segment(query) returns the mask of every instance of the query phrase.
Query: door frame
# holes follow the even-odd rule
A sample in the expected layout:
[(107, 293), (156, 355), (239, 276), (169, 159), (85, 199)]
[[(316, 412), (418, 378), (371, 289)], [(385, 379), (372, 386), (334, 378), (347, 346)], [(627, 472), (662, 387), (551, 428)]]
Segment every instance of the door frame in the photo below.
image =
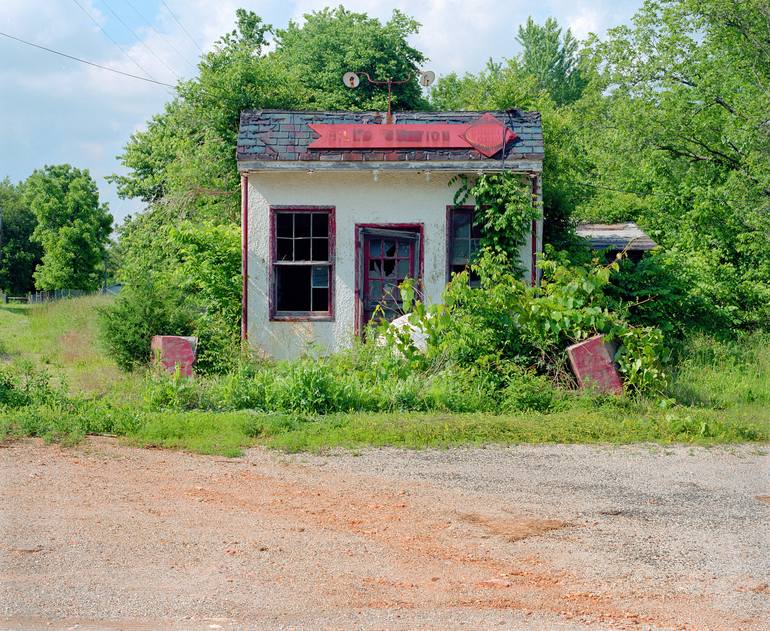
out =
[(361, 254), (363, 246), (359, 236), (361, 229), (371, 228), (376, 229), (417, 232), (420, 236), (418, 257), (417, 257), (420, 273), (419, 277), (422, 281), (424, 287), (424, 278), (425, 274), (424, 263), (425, 240), (424, 223), (355, 223), (354, 228), (354, 242), (355, 246), (354, 263), (355, 272), (354, 281), (354, 293), (355, 299), (354, 303), (355, 315), (354, 332), (356, 336), (361, 336), (363, 332), (363, 303), (361, 294), (363, 279)]

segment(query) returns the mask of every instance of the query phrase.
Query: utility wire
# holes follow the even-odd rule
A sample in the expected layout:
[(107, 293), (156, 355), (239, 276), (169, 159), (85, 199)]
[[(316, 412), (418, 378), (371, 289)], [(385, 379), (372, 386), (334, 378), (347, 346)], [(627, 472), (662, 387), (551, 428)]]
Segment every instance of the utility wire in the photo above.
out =
[(128, 73), (79, 58), (56, 50), (39, 45), (0, 31), (0, 35), (27, 45), (33, 47), (76, 61), (104, 70), (135, 79), (171, 88), (174, 88), (175, 86), (148, 78)]
[(202, 54), (204, 52), (197, 42), (187, 30), (181, 22), (172, 11), (164, 0), (161, 0), (161, 2), (171, 16), (176, 22), (196, 47)]
[(179, 75), (148, 46), (126, 22), (122, 19), (118, 13), (114, 11), (112, 7), (108, 4), (107, 0), (102, 0), (103, 3), (107, 8), (124, 27), (130, 32), (140, 45), (142, 45), (152, 56), (169, 70), (174, 77), (178, 80), (180, 79)]
[[(143, 20), (146, 25), (156, 33), (159, 37), (164, 38), (165, 36), (156, 29), (151, 22), (151, 21), (146, 18), (143, 13), (139, 11), (131, 0), (125, 0), (126, 4)], [(192, 61), (174, 45), (170, 38), (166, 38), (166, 42), (173, 51), (175, 51), (178, 56), (185, 64), (189, 64), (194, 67), (196, 63)]]
[(123, 54), (143, 72), (144, 72), (147, 78), (149, 78), (158, 83), (150, 73), (131, 57), (125, 49), (113, 38), (109, 34), (99, 23), (83, 6), (78, 0), (72, 0), (90, 19), (102, 32)]

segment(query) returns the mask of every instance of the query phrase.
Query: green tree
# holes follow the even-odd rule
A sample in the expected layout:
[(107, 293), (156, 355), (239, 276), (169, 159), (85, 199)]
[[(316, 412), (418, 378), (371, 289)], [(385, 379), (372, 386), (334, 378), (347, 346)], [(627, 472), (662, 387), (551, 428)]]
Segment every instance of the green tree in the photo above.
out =
[[(453, 73), (442, 77), (431, 92), (431, 105), (440, 110), (505, 110), (513, 108), (537, 110), (541, 113), (545, 147), (543, 182), (544, 235), (546, 243), (554, 245), (559, 249), (572, 246), (574, 239), (571, 216), (574, 208), (591, 197), (593, 191), (583, 185), (585, 174), (589, 169), (584, 152), (575, 139), (583, 125), (582, 114), (578, 106), (581, 101), (559, 105), (546, 85), (534, 74), (524, 68), (535, 63), (531, 60), (525, 64), (525, 59), (535, 54), (528, 48), (537, 44), (536, 33), (544, 33), (543, 37), (562, 33), (554, 21), (549, 19), (547, 28), (534, 25), (530, 19), (523, 44), (525, 50), (519, 55), (498, 63), (490, 59), (479, 74), (466, 73), (462, 78)], [(575, 44), (568, 32), (564, 40), (568, 42), (570, 64), (575, 63), (576, 55)], [(580, 78), (579, 92), (596, 92), (591, 83)], [(576, 78), (564, 75), (561, 80), (579, 85)], [(585, 67), (581, 76), (592, 76)], [(561, 69), (573, 67), (565, 63)]]
[[(341, 80), (343, 72), (352, 69), (367, 71), (375, 78), (389, 77), (402, 78), (414, 73), (424, 57), (407, 43), (407, 37), (417, 30), (418, 24), (397, 11), (385, 25), (363, 14), (350, 12), (340, 7), (306, 15), (304, 24), (290, 23), (288, 27), (275, 33), (276, 49), (265, 53), (267, 35), (273, 29), (252, 12), (238, 9), (236, 28), (219, 39), (212, 51), (201, 56), (198, 78), (179, 83), (175, 96), (162, 113), (153, 118), (145, 131), (134, 133), (120, 157), (129, 174), (112, 176), (122, 197), (138, 198), (149, 204), (163, 203), (174, 208), (180, 218), (237, 222), (239, 182), (235, 159), (235, 150), (240, 114), (244, 109), (385, 109), (387, 100), (386, 92), (366, 83), (356, 90), (346, 89)], [(394, 104), (409, 109), (426, 107), (415, 77), (409, 83), (394, 87)]]
[(300, 107), (304, 104), (302, 87), (296, 78), (271, 56), (264, 53), (265, 37), (270, 29), (255, 13), (238, 9), (236, 29), (220, 38), (211, 51), (200, 57), (198, 78), (179, 83), (174, 99), (167, 104), (163, 113), (152, 118), (146, 130), (133, 134), (120, 159), (129, 171), (127, 175), (113, 175), (110, 179), (116, 183), (119, 195), (129, 198), (138, 198), (149, 204), (163, 203), (174, 208), (181, 217), (208, 217), (236, 221), (238, 216), (238, 175), (235, 160), (235, 149), (240, 111), (251, 108), (285, 108)]
[(580, 68), (578, 50), (579, 44), (569, 29), (562, 35), (562, 30), (555, 19), (548, 17), (543, 25), (539, 25), (529, 16), (526, 25), (519, 27), (516, 40), (522, 47), (522, 52), (517, 59), (522, 72), (535, 78), (540, 89), (547, 91), (555, 103), (560, 106), (577, 101), (580, 97), (587, 82)]
[(296, 74), (307, 90), (310, 109), (369, 110), (387, 110), (387, 91), (364, 81), (353, 91), (342, 84), (342, 76), (347, 71), (366, 72), (375, 80), (409, 80), (405, 83), (393, 86), (393, 108), (410, 110), (423, 109), (427, 106), (417, 82), (416, 72), (425, 59), (422, 53), (408, 44), (408, 37), (418, 32), (420, 24), (396, 9), (385, 24), (362, 13), (351, 12), (340, 6), (334, 9), (327, 8), (304, 16), (304, 23), (290, 22), (286, 29), (277, 30), (275, 56)]
[(21, 186), (12, 184), (9, 179), (0, 180), (0, 290), (14, 294), (25, 293), (34, 289), (33, 274), (41, 259), (42, 251), (39, 244), (31, 240), (36, 224), (36, 217), (23, 201)]
[(666, 0), (645, 2), (631, 25), (611, 30), (606, 41), (593, 44), (594, 56), (604, 69), (602, 92), (584, 112), (584, 126), (575, 138), (593, 165), (590, 175), (596, 194), (578, 212), (588, 219), (638, 220), (667, 251), (665, 264), (687, 278), (691, 302), (710, 306), (705, 317), (682, 311), (679, 317), (704, 327), (766, 327), (770, 325), (770, 132), (767, 122), (770, 109), (770, 29), (765, 1), (725, 2), (719, 0)]
[(102, 279), (106, 245), (111, 231), (112, 219), (106, 204), (100, 204), (96, 184), (87, 170), (81, 170), (66, 164), (45, 167), (32, 173), (25, 183), (23, 199), (35, 215), (37, 223), (31, 238), (41, 245), (43, 251), (42, 262), (37, 268), (34, 275), (36, 286), (41, 289), (96, 289)]

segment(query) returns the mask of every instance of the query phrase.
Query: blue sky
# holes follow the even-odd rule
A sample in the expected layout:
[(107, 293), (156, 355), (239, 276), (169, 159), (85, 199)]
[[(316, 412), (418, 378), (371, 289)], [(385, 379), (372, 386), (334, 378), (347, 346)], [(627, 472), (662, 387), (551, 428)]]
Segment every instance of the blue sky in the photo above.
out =
[[(143, 209), (140, 201), (119, 199), (105, 176), (122, 170), (116, 157), (132, 133), (141, 129), (172, 95), (166, 88), (92, 68), (0, 37), (0, 174), (18, 182), (42, 165), (66, 162), (89, 169), (117, 220)], [(290, 19), (300, 20), (305, 13), (338, 3), (319, 0), (164, 0), (140, 0), (1, 0), (0, 5), (0, 31), (60, 51), (133, 74), (148, 74), (156, 80), (173, 84), (177, 78), (194, 76), (196, 57), (234, 24), (235, 9), (241, 6), (256, 11), (266, 22), (282, 28)], [(581, 38), (592, 32), (602, 35), (608, 28), (628, 22), (642, 0), (508, 0), (350, 0), (343, 5), (385, 20), (396, 7), (422, 22), (422, 29), (412, 42), (431, 59), (425, 66), (440, 75), (450, 72), (478, 71), (489, 58), (509, 57), (517, 51), (514, 39), (516, 28), (531, 14), (539, 23), (551, 15)]]

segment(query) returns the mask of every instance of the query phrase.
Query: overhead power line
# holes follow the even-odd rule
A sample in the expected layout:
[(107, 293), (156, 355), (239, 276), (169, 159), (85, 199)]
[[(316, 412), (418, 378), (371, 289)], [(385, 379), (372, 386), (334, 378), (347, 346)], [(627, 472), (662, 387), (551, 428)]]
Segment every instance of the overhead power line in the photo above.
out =
[(121, 17), (108, 3), (107, 0), (101, 0), (107, 8), (122, 25), (129, 31), (139, 44), (143, 46), (153, 57), (169, 70), (172, 75), (178, 79), (180, 78), (178, 74), (145, 43), (138, 35)]
[(128, 59), (143, 72), (144, 72), (147, 78), (154, 79), (151, 74), (128, 54), (128, 53), (102, 26), (85, 8), (78, 0), (72, 0), (89, 18), (102, 32), (125, 56)]
[(43, 46), (28, 41), (0, 31), (0, 35), (38, 49), (42, 50), (107, 71), (135, 79), (171, 88), (176, 86), (148, 78), (136, 75), (105, 66), (86, 60)]
[[(166, 37), (161, 33), (159, 32), (147, 17), (141, 12), (139, 10), (131, 0), (125, 0), (128, 5), (141, 19), (147, 26), (161, 38)], [(170, 38), (166, 38), (166, 42), (168, 45), (178, 56), (185, 64), (189, 64), (193, 67), (195, 66), (195, 62), (191, 60), (174, 45)]]
[(171, 16), (176, 22), (187, 36), (201, 53), (203, 53), (202, 49), (197, 42), (187, 30), (181, 22), (169, 7), (165, 1), (166, 0), (161, 0), (161, 2)]

